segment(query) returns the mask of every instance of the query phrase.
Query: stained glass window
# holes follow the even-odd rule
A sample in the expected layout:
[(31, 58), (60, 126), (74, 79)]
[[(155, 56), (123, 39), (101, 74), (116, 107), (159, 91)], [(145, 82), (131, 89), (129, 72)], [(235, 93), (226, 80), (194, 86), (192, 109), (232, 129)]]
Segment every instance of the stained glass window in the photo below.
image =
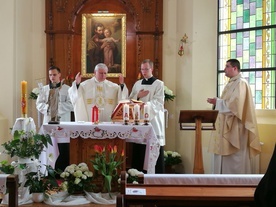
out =
[(275, 102), (276, 92), (275, 88), (276, 78), (275, 74), (276, 64), (276, 0), (218, 0), (219, 9), (218, 28), (218, 95), (220, 96), (228, 80), (224, 75), (224, 68), (227, 60), (233, 58), (240, 60), (242, 74), (247, 80), (251, 88), (256, 109), (276, 109)]

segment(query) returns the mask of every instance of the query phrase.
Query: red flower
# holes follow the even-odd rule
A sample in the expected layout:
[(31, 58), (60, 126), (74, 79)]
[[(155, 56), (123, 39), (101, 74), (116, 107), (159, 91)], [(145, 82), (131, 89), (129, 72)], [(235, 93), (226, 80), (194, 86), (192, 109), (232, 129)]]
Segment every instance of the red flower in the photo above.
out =
[(124, 149), (122, 149), (121, 156), (123, 157), (125, 153), (124, 154)]
[(103, 146), (95, 145), (94, 144), (94, 149), (96, 153), (100, 153), (100, 154), (105, 150)]

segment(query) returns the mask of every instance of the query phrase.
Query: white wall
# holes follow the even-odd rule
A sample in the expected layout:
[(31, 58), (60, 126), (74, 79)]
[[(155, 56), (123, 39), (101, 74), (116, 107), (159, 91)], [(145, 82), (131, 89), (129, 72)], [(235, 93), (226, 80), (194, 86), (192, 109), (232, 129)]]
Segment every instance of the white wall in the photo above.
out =
[[(26, 0), (22, 1), (14, 0), (1, 0), (0, 17), (0, 24), (5, 25), (1, 31), (0, 46), (0, 55), (1, 59), (0, 66), (0, 75), (1, 79), (0, 96), (2, 97), (0, 103), (0, 112), (8, 121), (8, 128), (5, 133), (9, 134), (9, 128), (13, 126), (15, 119), (21, 116), (21, 105), (20, 100), (21, 90), (20, 85), (22, 80), (26, 80), (28, 83), (28, 91), (30, 92), (33, 88), (37, 86), (35, 80), (45, 78), (46, 42), (46, 36), (44, 32), (45, 28), (45, 0)], [(32, 101), (28, 101), (28, 115), (33, 117), (34, 110)]]
[[(163, 80), (168, 87), (173, 90), (176, 95), (175, 101), (164, 104), (169, 111), (169, 127), (166, 131), (166, 136), (167, 144), (165, 150), (177, 150), (182, 156), (184, 164), (184, 169), (179, 169), (186, 173), (192, 173), (193, 167), (195, 136), (195, 131), (180, 131), (178, 121), (180, 110), (190, 109), (199, 110), (211, 109), (209, 104), (206, 101), (207, 97), (212, 97), (216, 95), (216, 35), (217, 29), (216, 25), (217, 11), (217, 1), (211, 0), (207, 0), (203, 1), (199, 0), (165, 0), (164, 3), (164, 34), (163, 57), (164, 63)], [(210, 132), (203, 132), (202, 136), (204, 157), (205, 172), (210, 174), (210, 154), (206, 153), (210, 134)], [(180, 40), (186, 33), (188, 37), (187, 42), (184, 46), (184, 55), (181, 57), (177, 54)]]

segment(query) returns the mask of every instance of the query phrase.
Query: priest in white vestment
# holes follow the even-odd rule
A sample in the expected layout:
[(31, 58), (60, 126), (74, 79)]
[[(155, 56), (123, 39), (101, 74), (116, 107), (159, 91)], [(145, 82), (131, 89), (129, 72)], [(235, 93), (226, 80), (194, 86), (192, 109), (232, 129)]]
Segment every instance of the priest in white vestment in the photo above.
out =
[(230, 78), (222, 93), (221, 98), (208, 98), (207, 102), (214, 105), (215, 109), (219, 111), (217, 122), (217, 131), (213, 135), (210, 142), (209, 151), (214, 153), (214, 174), (252, 174), (251, 159), (261, 152), (260, 144), (254, 105), (250, 87), (245, 79), (240, 75), (240, 62), (236, 59), (231, 59), (226, 62), (226, 64), (224, 71), (226, 76)]
[(108, 80), (106, 78), (108, 72), (108, 68), (104, 63), (100, 63), (95, 66), (94, 73), (94, 77), (85, 81), (81, 82), (81, 77), (80, 73), (77, 74), (75, 80), (72, 84), (72, 86), (69, 90), (69, 95), (71, 99), (72, 103), (74, 107), (75, 121), (91, 121), (91, 108), (96, 105), (99, 109), (100, 113), (99, 117), (100, 121), (111, 121), (111, 115), (114, 109), (120, 100), (128, 99), (128, 89), (124, 83), (124, 79), (122, 75), (119, 75), (119, 79), (120, 85), (119, 85)]
[[(141, 64), (141, 71), (143, 78), (142, 80), (138, 80), (134, 85), (130, 94), (129, 99), (135, 99), (141, 101), (149, 107), (149, 120), (152, 125), (160, 144), (160, 154), (158, 160), (157, 159), (156, 173), (164, 173), (164, 162), (163, 147), (165, 144), (165, 136), (164, 113), (164, 84), (162, 81), (155, 78), (152, 73), (153, 71), (153, 63), (150, 59), (145, 59)], [(139, 151), (141, 153), (145, 150), (141, 149), (141, 150), (135, 150), (132, 159), (135, 160), (135, 159), (143, 156), (143, 154), (139, 155)], [(141, 168), (137, 170), (142, 170), (141, 167), (136, 167), (137, 162), (136, 164), (134, 160), (134, 168)], [(140, 145), (136, 144), (133, 146), (136, 147)], [(142, 149), (145, 146), (141, 146)]]

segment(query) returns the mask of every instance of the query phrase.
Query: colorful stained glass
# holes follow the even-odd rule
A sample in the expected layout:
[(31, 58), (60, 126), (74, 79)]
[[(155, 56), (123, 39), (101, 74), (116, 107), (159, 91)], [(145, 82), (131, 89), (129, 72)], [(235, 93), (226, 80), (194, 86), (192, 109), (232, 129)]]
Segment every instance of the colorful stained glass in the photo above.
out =
[[(220, 95), (228, 80), (224, 75), (224, 67), (227, 60), (234, 57), (240, 61), (243, 76), (247, 79), (253, 94), (254, 101), (257, 109), (275, 109), (275, 87), (276, 51), (276, 27), (276, 5), (275, 0), (219, 0), (219, 17), (218, 22), (219, 26), (218, 37), (219, 40), (218, 45), (219, 50), (218, 57), (218, 95)], [(265, 26), (267, 28), (260, 28)]]

